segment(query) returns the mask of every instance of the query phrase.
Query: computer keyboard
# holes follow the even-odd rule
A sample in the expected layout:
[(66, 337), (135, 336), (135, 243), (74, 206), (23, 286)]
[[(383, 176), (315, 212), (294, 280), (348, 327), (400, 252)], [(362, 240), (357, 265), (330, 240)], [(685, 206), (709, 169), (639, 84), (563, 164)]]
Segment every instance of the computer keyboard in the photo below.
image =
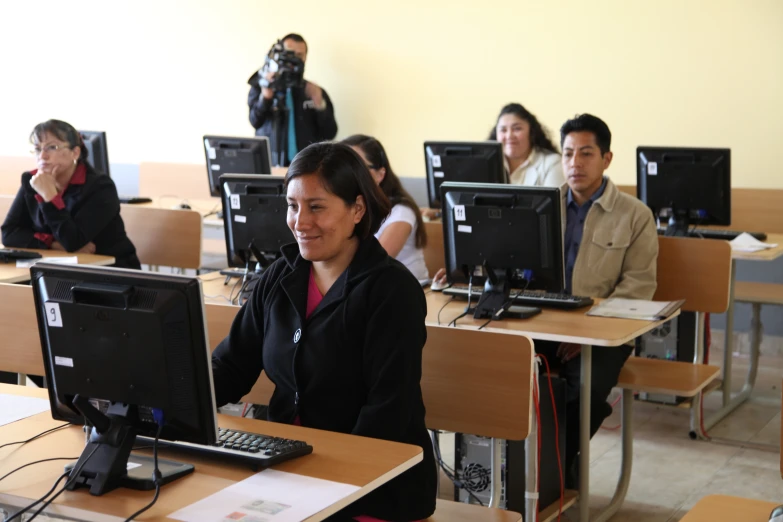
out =
[[(549, 293), (538, 291), (520, 291), (512, 290), (510, 295), (513, 300), (513, 305), (536, 307), (568, 309), (572, 309), (590, 306), (594, 302), (592, 298), (559, 293)], [(468, 300), (468, 287), (460, 285), (451, 287), (443, 290), (443, 294), (451, 296), (461, 300)], [(471, 293), (471, 299), (477, 299), (482, 295), (483, 287), (478, 286), (474, 286)]]
[(15, 261), (20, 259), (24, 260), (29, 259), (37, 259), (42, 258), (42, 255), (36, 252), (31, 252), (22, 250), (12, 249), (8, 249), (4, 248), (0, 250), (0, 262), (8, 262)]
[[(236, 430), (219, 428), (218, 441), (213, 445), (204, 445), (187, 442), (160, 440), (159, 447), (163, 448), (168, 447), (201, 454), (243, 461), (259, 467), (269, 467), (291, 459), (312, 453), (313, 448), (304, 441), (292, 440)], [(147, 437), (137, 436), (137, 440), (152, 444), (154, 439)]]
[[(709, 239), (726, 240), (730, 241), (734, 239), (743, 232), (739, 231), (720, 229), (711, 229), (697, 228), (695, 229), (689, 229), (687, 237)], [(753, 237), (758, 240), (763, 241), (767, 239), (767, 235), (762, 232), (747, 232)], [(666, 230), (665, 226), (657, 229), (659, 235), (665, 235)]]
[(147, 197), (125, 196), (120, 196), (119, 199), (120, 203), (129, 204), (138, 204), (151, 203), (152, 199)]

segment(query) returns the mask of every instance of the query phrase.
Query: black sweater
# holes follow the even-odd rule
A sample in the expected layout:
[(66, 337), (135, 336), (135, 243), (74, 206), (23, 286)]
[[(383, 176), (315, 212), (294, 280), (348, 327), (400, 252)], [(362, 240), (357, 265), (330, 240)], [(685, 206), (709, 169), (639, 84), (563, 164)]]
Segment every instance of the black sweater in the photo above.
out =
[(362, 241), (349, 267), (337, 280), (307, 320), (305, 315), (311, 263), (301, 258), (296, 243), (282, 247), (283, 257), (271, 265), (255, 288), (251, 297), (238, 313), (227, 338), (216, 348), (212, 358), (215, 392), (218, 405), (237, 401), (251, 390), (263, 369), (276, 387), (269, 404), (268, 417), (270, 421), (292, 423), (298, 414), (303, 426), (418, 445), (423, 448), (423, 461), (341, 512), (344, 517), (364, 514), (391, 521), (411, 521), (426, 518), (435, 511), (436, 473), (431, 442), (424, 422), (425, 412), (420, 385), (423, 347), (426, 340), (426, 302), (419, 283), (401, 263), (390, 257), (374, 237)]
[[(307, 98), (304, 88), (294, 88), (292, 92), (295, 122), (295, 130), (298, 150), (302, 150), (310, 144), (333, 139), (337, 133), (337, 125), (331, 100), (326, 91), (322, 89), (327, 108), (320, 111), (315, 109), (311, 100)], [(248, 97), (249, 115), (250, 122), (256, 130), (256, 135), (269, 137), (270, 143), (270, 148), (273, 154), (273, 159), (278, 146), (275, 134), (273, 108), (273, 99), (266, 100), (262, 95), (262, 91), (257, 82), (257, 74), (249, 80), (251, 86)], [(284, 139), (288, 136), (288, 118), (282, 124), (282, 131)], [(283, 151), (287, 164), (287, 149)]]
[(48, 203), (44, 202), (30, 184), (32, 173), (27, 171), (22, 175), (20, 188), (2, 225), (2, 244), (7, 247), (48, 249), (53, 241), (57, 241), (69, 252), (75, 252), (90, 242), (95, 244), (97, 254), (115, 257), (115, 266), (140, 269), (140, 263), (134, 246), (127, 236), (120, 212), (120, 205), (115, 185), (110, 177), (97, 172), (89, 164), (81, 162), (64, 192)]

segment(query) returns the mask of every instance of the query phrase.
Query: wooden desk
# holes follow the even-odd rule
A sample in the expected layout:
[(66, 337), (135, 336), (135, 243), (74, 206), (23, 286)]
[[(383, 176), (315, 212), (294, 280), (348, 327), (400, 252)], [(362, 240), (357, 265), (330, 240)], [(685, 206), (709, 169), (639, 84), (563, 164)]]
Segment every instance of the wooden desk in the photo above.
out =
[(703, 498), (682, 518), (680, 522), (768, 522), (771, 511), (780, 504), (776, 503), (730, 496), (716, 495), (711, 495)]
[[(590, 449), (589, 421), (590, 415), (590, 395), (592, 383), (592, 350), (594, 345), (606, 349), (620, 346), (659, 326), (667, 321), (645, 321), (585, 316), (587, 308), (569, 311), (546, 309), (540, 314), (524, 320), (510, 319), (491, 322), (483, 328), (488, 331), (515, 333), (528, 336), (534, 340), (541, 340), (581, 344), (580, 423), (580, 473), (579, 490), (580, 494), (579, 513), (580, 522), (590, 521), (589, 502)], [(427, 322), (433, 324), (448, 324), (463, 312), (466, 302), (453, 300), (439, 292), (428, 291), (426, 295), (428, 313)], [(630, 480), (631, 461), (625, 458), (631, 454), (624, 436), (621, 467), (629, 472), (622, 475), (610, 504), (594, 518), (603, 520), (618, 510), (622, 503)], [(475, 329), (484, 324), (486, 320), (477, 320), (469, 315), (458, 320), (457, 328)]]
[[(314, 446), (313, 454), (283, 463), (273, 469), (306, 476), (355, 485), (362, 488), (349, 497), (312, 517), (308, 521), (321, 520), (400, 474), (422, 460), (422, 451), (420, 447), (381, 440), (229, 416), (220, 415), (218, 423), (224, 427), (263, 433), (274, 436), (304, 440)], [(253, 475), (253, 471), (245, 467), (225, 464), (213, 459), (204, 459), (193, 455), (160, 449), (160, 457), (190, 462), (197, 466), (194, 473), (163, 487), (157, 503), (144, 515), (143, 520), (167, 520), (166, 515)], [(28, 462), (45, 458), (78, 456), (84, 447), (84, 436), (80, 427), (75, 426), (45, 436), (21, 447), (0, 449), (0, 476)], [(153, 493), (119, 489), (100, 497), (93, 497), (84, 489), (62, 494), (53, 505), (71, 507), (124, 518), (149, 502)], [(0, 502), (5, 494), (26, 499), (36, 499), (43, 495), (63, 472), (63, 460), (34, 465), (21, 470), (0, 484)], [(0, 444), (24, 439), (61, 424), (47, 412), (0, 427)], [(7, 393), (40, 396), (40, 390), (0, 384), (0, 393)]]
[[(40, 253), (44, 258), (59, 257), (69, 257), (76, 256), (79, 264), (84, 264), (104, 266), (114, 264), (115, 258), (111, 256), (107, 256), (91, 254), (70, 253), (54, 250), (43, 250), (21, 249), (22, 250), (28, 250)], [(16, 283), (30, 281), (30, 273), (29, 268), (17, 268), (15, 262), (9, 263), (0, 263), (0, 283)]]

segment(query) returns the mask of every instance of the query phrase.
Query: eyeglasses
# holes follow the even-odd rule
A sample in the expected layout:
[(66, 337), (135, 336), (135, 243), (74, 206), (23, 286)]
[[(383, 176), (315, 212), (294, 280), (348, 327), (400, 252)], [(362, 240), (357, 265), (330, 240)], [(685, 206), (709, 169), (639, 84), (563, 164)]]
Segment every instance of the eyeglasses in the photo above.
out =
[(36, 156), (40, 156), (44, 152), (51, 154), (56, 152), (59, 150), (64, 149), (62, 150), (73, 148), (68, 145), (51, 144), (43, 147), (36, 146), (29, 152)]

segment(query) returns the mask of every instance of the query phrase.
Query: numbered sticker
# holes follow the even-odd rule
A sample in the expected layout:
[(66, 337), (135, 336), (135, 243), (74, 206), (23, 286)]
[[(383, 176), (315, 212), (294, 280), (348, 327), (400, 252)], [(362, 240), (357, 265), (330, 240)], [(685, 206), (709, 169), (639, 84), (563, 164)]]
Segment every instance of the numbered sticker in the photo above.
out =
[(444, 178), (445, 176), (444, 172), (442, 171), (436, 171), (432, 173), (435, 178)]
[(441, 157), (438, 155), (433, 155), (432, 158), (432, 167), (437, 168), (441, 167)]
[(237, 194), (232, 194), (230, 197), (230, 203), (231, 209), (240, 209), (240, 196)]
[(648, 175), (657, 175), (658, 171), (657, 166), (657, 162), (649, 162), (647, 166), (647, 169)]
[(240, 215), (235, 215), (234, 220), (235, 222), (242, 223), (246, 223), (246, 216)]
[(47, 322), (50, 327), (63, 327), (62, 319), (60, 311), (59, 303), (46, 302), (45, 307), (47, 319)]
[(465, 211), (465, 206), (463, 205), (456, 205), (454, 208), (454, 215), (455, 221), (464, 221), (466, 220)]

